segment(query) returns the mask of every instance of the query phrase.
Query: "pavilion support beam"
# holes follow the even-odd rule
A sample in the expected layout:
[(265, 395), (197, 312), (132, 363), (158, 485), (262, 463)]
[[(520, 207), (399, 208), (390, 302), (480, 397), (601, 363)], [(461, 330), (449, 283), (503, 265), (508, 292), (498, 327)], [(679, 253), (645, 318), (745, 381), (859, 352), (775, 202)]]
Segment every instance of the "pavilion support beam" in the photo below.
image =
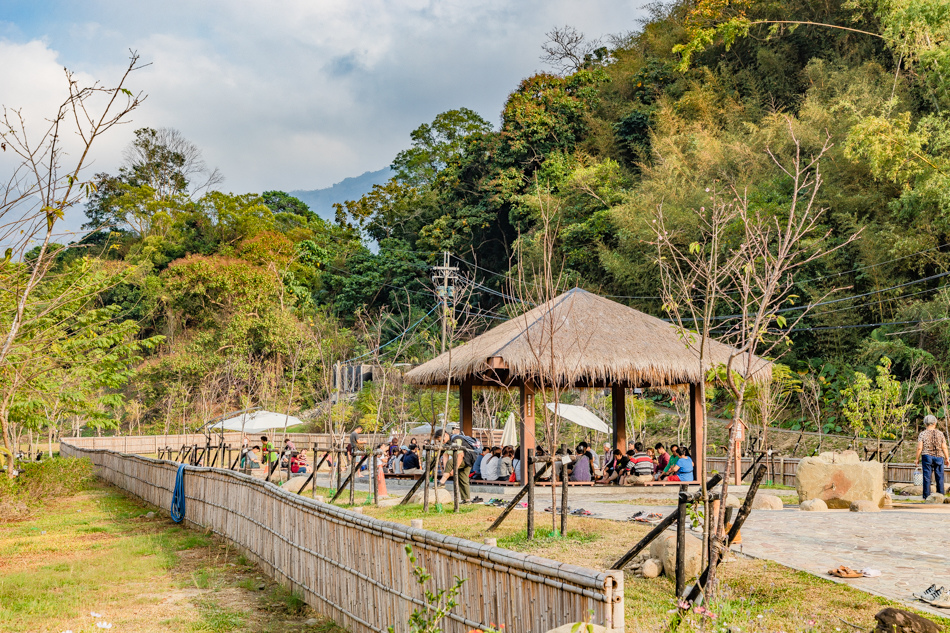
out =
[(705, 477), (705, 457), (703, 453), (704, 445), (704, 418), (702, 397), (703, 391), (700, 384), (689, 384), (690, 408), (690, 450), (694, 464), (696, 481), (702, 481)]
[(612, 393), (612, 417), (614, 446), (623, 453), (626, 453), (626, 424), (625, 387), (614, 382), (611, 387)]
[(460, 407), (460, 422), (461, 432), (469, 437), (473, 437), (473, 386), (471, 380), (464, 380), (459, 387)]
[[(534, 384), (522, 382), (520, 386), (520, 444), (522, 456), (527, 455), (526, 451), (536, 449), (535, 389)], [(529, 465), (527, 459), (521, 459), (521, 482), (529, 482)]]

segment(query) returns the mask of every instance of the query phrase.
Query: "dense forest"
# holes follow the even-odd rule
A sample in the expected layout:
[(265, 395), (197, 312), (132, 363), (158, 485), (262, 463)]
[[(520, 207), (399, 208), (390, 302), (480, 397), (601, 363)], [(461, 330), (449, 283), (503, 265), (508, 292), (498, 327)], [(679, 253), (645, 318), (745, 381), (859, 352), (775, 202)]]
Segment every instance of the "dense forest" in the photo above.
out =
[[(844, 391), (866, 376), (919, 383), (908, 416), (928, 409), (945, 417), (950, 346), (950, 117), (950, 8), (940, 0), (767, 1), (679, 0), (651, 5), (639, 28), (593, 40), (568, 27), (554, 29), (541, 55), (549, 70), (526, 78), (511, 93), (494, 123), (461, 106), (419, 126), (392, 162), (393, 177), (361, 198), (337, 206), (335, 222), (324, 221), (298, 200), (278, 190), (238, 195), (220, 191), (221, 176), (202, 162), (200, 149), (172, 129), (139, 129), (119, 173), (96, 175), (84, 204), (90, 233), (79, 243), (60, 248), (37, 297), (80, 286), (84, 290), (52, 312), (38, 300), (26, 308), (35, 312), (2, 370), (4, 439), (28, 427), (44, 433), (77, 427), (175, 433), (229, 410), (255, 405), (282, 411), (310, 411), (315, 429), (359, 419), (370, 430), (431, 418), (439, 403), (401, 384), (396, 371), (377, 370), (378, 379), (334, 412), (325, 404), (333, 388), (335, 363), (366, 363), (387, 367), (423, 361), (440, 351), (443, 311), (436, 272), (446, 256), (457, 270), (447, 345), (454, 345), (523, 309), (519, 285), (532, 284), (532, 261), (553, 259), (562, 289), (578, 286), (665, 318), (653, 225), (659, 208), (684, 251), (695, 240), (710, 190), (741, 192), (753, 207), (780, 214), (797, 193), (780, 160), (796, 152), (816, 153), (825, 145), (815, 203), (824, 210), (817, 233), (828, 236), (830, 251), (795, 272), (793, 305), (810, 308), (788, 333), (791, 343), (780, 361), (789, 368), (780, 390), (797, 394), (775, 423), (840, 432), (847, 426)], [(6, 283), (16, 284), (29, 270), (29, 256), (2, 269)], [(554, 221), (554, 252), (542, 245), (543, 216)], [(507, 404), (483, 402), (485, 413)]]

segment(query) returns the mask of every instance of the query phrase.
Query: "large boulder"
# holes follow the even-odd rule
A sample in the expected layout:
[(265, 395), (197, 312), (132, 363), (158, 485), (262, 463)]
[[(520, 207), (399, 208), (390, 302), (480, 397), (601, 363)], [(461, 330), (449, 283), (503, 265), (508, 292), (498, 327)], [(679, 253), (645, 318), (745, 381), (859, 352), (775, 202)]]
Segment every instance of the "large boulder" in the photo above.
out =
[[(454, 502), (453, 493), (445, 488), (438, 488), (437, 493), (434, 489), (430, 488), (428, 492), (429, 502), (432, 503), (436, 503), (449, 504)], [(421, 489), (410, 498), (409, 502), (413, 504), (422, 504), (425, 498), (423, 490)]]
[(934, 492), (927, 497), (925, 501), (926, 504), (943, 504), (945, 500), (945, 496), (942, 494)]
[(841, 453), (823, 453), (816, 457), (806, 457), (799, 462), (796, 477), (797, 487), (800, 503), (813, 499), (822, 499), (830, 508), (849, 509), (852, 502), (860, 500), (869, 501), (879, 507), (883, 506), (884, 488), (884, 466), (878, 462), (861, 462), (854, 451), (845, 451)]
[(877, 625), (874, 631), (884, 633), (939, 633), (943, 629), (932, 621), (910, 612), (890, 607), (884, 609), (875, 615)]
[[(650, 546), (650, 557), (661, 562), (664, 573), (671, 578), (675, 577), (676, 563), (676, 535), (671, 533), (665, 533), (656, 538)], [(700, 573), (702, 546), (701, 540), (687, 534), (685, 541), (686, 546), (685, 559), (685, 574), (687, 579), (695, 577)]]
[(752, 510), (783, 510), (784, 505), (781, 499), (774, 495), (759, 493), (754, 497), (752, 504)]
[(299, 493), (301, 489), (308, 479), (308, 476), (305, 475), (301, 476), (296, 476), (283, 483), (281, 487), (284, 489), (294, 493)]
[(828, 510), (827, 504), (821, 499), (811, 499), (800, 504), (800, 510), (805, 511), (824, 511)]
[(741, 503), (740, 499), (736, 496), (729, 493), (726, 498), (725, 505), (728, 508), (741, 508)]

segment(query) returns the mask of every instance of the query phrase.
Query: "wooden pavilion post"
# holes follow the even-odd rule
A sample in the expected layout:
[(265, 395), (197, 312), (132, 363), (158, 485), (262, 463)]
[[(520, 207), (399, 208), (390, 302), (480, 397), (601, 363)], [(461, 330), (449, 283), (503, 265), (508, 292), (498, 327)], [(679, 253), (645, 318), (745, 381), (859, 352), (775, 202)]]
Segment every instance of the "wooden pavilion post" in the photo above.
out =
[(460, 413), (460, 423), (461, 433), (470, 437), (474, 437), (473, 424), (473, 390), (471, 378), (467, 378), (459, 385)]
[[(533, 384), (522, 382), (520, 386), (520, 441), (521, 453), (523, 457), (536, 448), (535, 432), (536, 428), (535, 417), (535, 389)], [(521, 459), (522, 482), (528, 482), (530, 474), (528, 459)]]
[(611, 386), (612, 396), (612, 418), (614, 446), (625, 454), (626, 452), (626, 419), (625, 396), (625, 386), (614, 382)]
[(701, 384), (689, 384), (690, 408), (690, 426), (691, 430), (690, 443), (690, 450), (694, 464), (695, 480), (700, 481), (705, 480), (705, 457), (703, 453), (704, 443), (704, 420)]

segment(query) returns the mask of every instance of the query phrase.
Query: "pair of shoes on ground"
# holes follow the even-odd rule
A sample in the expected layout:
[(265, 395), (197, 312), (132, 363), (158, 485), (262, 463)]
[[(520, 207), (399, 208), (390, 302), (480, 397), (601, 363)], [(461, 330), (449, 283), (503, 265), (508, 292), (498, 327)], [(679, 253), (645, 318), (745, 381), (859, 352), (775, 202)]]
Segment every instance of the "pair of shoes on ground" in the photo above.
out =
[(950, 592), (944, 587), (937, 588), (935, 584), (929, 587), (919, 594), (915, 593), (913, 595), (917, 598), (939, 608), (950, 609)]
[[(882, 575), (879, 570), (868, 568), (858, 571), (843, 565), (828, 571), (829, 574), (840, 578), (878, 577)], [(934, 587), (932, 586), (928, 591)]]
[(581, 508), (573, 510), (569, 513), (574, 516), (590, 516), (593, 514), (588, 510)]
[[(561, 507), (557, 507), (554, 511), (555, 513), (560, 514), (562, 510), (562, 508)], [(549, 513), (553, 512), (551, 507), (548, 507), (544, 509), (544, 512)], [(571, 512), (572, 509), (568, 506), (567, 509), (568, 512)]]

